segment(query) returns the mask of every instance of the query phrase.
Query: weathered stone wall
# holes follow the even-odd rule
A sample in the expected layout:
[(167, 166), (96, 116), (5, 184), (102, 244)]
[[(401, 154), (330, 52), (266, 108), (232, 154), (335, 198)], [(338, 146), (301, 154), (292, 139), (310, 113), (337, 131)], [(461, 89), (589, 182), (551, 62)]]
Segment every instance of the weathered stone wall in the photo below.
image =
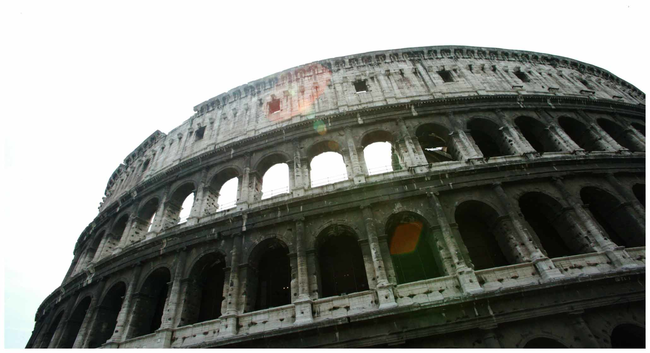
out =
[[(609, 347), (613, 328), (623, 323), (644, 327), (645, 219), (645, 127), (644, 94), (605, 71), (568, 59), (523, 52), (473, 48), (420, 48), (333, 59), (288, 70), (231, 91), (195, 106), (196, 114), (167, 135), (156, 132), (141, 144), (111, 176), (99, 215), (80, 236), (70, 269), (61, 286), (40, 306), (29, 347), (114, 347), (319, 346), (522, 347), (540, 336), (570, 347)], [(424, 275), (417, 280), (405, 280), (407, 264), (392, 247), (399, 225), (414, 225), (420, 228), (415, 246)], [(342, 155), (348, 176), (342, 181), (312, 188), (310, 160), (325, 150)], [(363, 157), (363, 147), (375, 142), (390, 142), (394, 151), (393, 171), (370, 174)], [(265, 171), (278, 162), (289, 166), (289, 192), (262, 200), (261, 188)], [(289, 280), (279, 288), (259, 282), (280, 260), (263, 257), (276, 250), (287, 255)], [(332, 291), (333, 267), (354, 260), (353, 285), (337, 296), (323, 295)], [(233, 176), (239, 180), (236, 207), (217, 210), (220, 185)], [(178, 225), (181, 201), (192, 192), (196, 196), (187, 222)], [(333, 240), (347, 244), (338, 263), (326, 262)], [(286, 293), (287, 301), (259, 309), (271, 290)], [(80, 326), (77, 312), (81, 305), (89, 305)], [(208, 285), (217, 275), (224, 283)]]

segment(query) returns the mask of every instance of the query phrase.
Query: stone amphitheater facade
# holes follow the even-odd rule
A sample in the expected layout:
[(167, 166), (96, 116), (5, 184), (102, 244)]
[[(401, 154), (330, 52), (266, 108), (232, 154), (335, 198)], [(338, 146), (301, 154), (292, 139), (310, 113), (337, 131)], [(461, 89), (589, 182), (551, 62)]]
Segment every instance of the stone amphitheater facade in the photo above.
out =
[[(28, 347), (401, 347), (612, 347), (645, 345), (645, 93), (603, 69), (568, 58), (517, 50), (446, 46), (380, 51), (325, 60), (296, 67), (230, 90), (195, 106), (195, 114), (168, 134), (156, 131), (131, 153), (110, 177), (98, 215), (79, 236), (70, 269), (62, 283), (40, 306)], [(310, 159), (328, 150), (341, 154), (348, 174), (341, 181), (312, 188), (310, 178)], [(376, 141), (392, 144), (392, 170), (369, 174), (362, 149)], [(261, 198), (264, 172), (279, 162), (289, 165), (289, 190), (270, 198)], [(219, 207), (219, 191), (225, 181), (238, 177), (237, 202), (229, 208)], [(179, 224), (181, 202), (194, 193), (194, 202), (187, 222)]]

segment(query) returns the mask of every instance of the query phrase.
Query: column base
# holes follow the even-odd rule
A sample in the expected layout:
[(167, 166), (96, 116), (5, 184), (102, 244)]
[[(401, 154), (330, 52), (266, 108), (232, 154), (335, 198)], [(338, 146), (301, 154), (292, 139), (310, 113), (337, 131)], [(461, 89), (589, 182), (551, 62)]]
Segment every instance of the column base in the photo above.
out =
[(638, 267), (634, 262), (624, 250), (624, 248), (615, 248), (617, 249), (609, 250), (605, 251), (606, 256), (610, 259), (613, 265), (618, 269), (628, 269)]
[(538, 272), (540, 273), (542, 280), (547, 281), (551, 281), (565, 277), (560, 270), (555, 267), (551, 259), (547, 258), (540, 258), (532, 261)]
[(228, 315), (223, 315), (221, 318), (221, 325), (220, 334), (225, 337), (235, 335), (237, 332), (237, 320), (238, 316), (235, 314), (226, 314)]
[(169, 328), (164, 328), (166, 329), (160, 329), (156, 331), (155, 332), (154, 343), (154, 347), (149, 347), (152, 348), (170, 348), (171, 346), (171, 341), (173, 333), (173, 330)]
[(102, 347), (101, 348), (115, 349), (119, 348), (119, 343), (114, 341), (109, 341), (100, 346)]
[(305, 298), (299, 299), (294, 302), (295, 308), (295, 314), (296, 316), (294, 324), (305, 324), (313, 322), (312, 301), (309, 297)]
[(469, 294), (478, 294), (484, 292), (484, 289), (480, 285), (476, 276), (473, 270), (467, 269), (458, 269), (456, 275), (461, 287), (463, 292)]
[(186, 224), (187, 226), (191, 226), (197, 224), (198, 222), (198, 217), (188, 217), (187, 220)]
[(393, 289), (393, 284), (378, 284), (376, 288), (377, 295), (379, 304), (379, 309), (387, 309), (397, 307), (397, 304), (395, 300)]
[(357, 175), (352, 179), (354, 179), (354, 183), (355, 185), (365, 183), (366, 181), (365, 175)]

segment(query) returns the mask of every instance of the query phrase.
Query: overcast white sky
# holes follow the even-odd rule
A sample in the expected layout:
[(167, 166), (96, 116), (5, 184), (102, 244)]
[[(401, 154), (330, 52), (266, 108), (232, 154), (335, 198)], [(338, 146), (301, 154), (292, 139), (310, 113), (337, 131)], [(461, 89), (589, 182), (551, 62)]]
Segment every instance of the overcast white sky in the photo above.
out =
[(71, 262), (74, 245), (80, 233), (95, 218), (108, 178), (123, 159), (156, 129), (166, 133), (192, 115), (192, 106), (237, 86), (288, 68), (322, 59), (377, 50), (434, 45), (466, 45), (528, 50), (565, 56), (602, 67), (647, 92), (649, 85), (646, 61), (648, 5), (640, 1), (453, 2), (413, 1), (323, 1), (319, 2), (245, 1), (198, 2), (128, 1), (2, 1), (0, 5), (0, 110), (2, 142), (0, 183), (2, 206), (2, 249), (4, 257), (4, 347), (24, 348), (33, 328), (34, 315), (42, 300), (60, 284)]

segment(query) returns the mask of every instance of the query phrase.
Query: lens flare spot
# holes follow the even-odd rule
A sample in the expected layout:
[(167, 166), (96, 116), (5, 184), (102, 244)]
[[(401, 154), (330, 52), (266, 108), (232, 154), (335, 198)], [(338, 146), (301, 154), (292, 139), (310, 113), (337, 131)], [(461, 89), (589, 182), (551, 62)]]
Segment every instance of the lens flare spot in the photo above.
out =
[(339, 149), (339, 144), (335, 141), (328, 141), (327, 144), (330, 151), (338, 151)]
[(321, 135), (325, 135), (327, 133), (327, 129), (325, 124), (323, 121), (319, 120), (318, 120), (313, 123), (313, 126), (317, 133)]
[(410, 253), (415, 251), (421, 235), (423, 226), (421, 222), (412, 222), (398, 225), (395, 229), (390, 245), (390, 251), (391, 255), (398, 255)]

